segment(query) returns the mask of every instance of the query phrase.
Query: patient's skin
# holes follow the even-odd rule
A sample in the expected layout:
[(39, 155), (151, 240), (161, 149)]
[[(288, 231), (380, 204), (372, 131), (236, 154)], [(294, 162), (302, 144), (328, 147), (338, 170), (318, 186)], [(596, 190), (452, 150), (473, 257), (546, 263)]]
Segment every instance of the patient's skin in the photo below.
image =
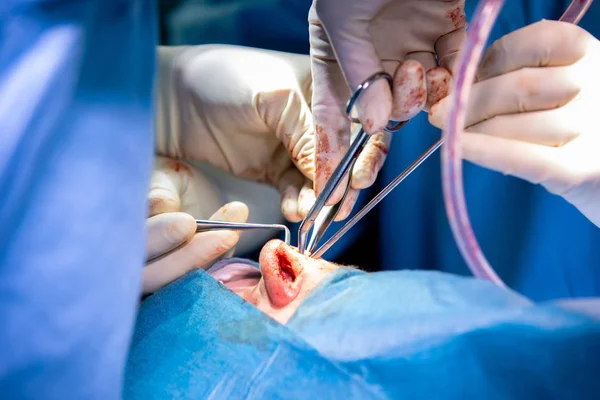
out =
[(272, 240), (263, 247), (259, 259), (262, 276), (259, 281), (249, 282), (247, 286), (229, 287), (236, 293), (274, 319), (281, 323), (285, 324), (295, 312), (302, 301), (325, 276), (340, 266), (322, 259), (313, 259), (300, 254), (296, 249), (279, 240)]

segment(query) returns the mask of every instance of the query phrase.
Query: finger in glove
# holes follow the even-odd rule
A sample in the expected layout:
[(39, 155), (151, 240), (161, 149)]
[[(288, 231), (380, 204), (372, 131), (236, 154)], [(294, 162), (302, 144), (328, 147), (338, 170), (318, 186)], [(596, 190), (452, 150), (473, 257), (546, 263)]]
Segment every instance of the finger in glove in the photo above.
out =
[(192, 238), (196, 230), (196, 226), (194, 218), (189, 214), (178, 212), (166, 213), (154, 216), (147, 219), (147, 244), (146, 251), (147, 259), (151, 259), (169, 251)]
[[(211, 231), (207, 232), (196, 233), (188, 243), (180, 249), (169, 255), (145, 267), (143, 274), (144, 280), (144, 293), (149, 293), (157, 290), (184, 275), (195, 268), (207, 268), (211, 262), (228, 251), (236, 245), (239, 239), (240, 232), (228, 231)], [(237, 222), (246, 222), (248, 217), (248, 209), (246, 205), (240, 202), (231, 202), (222, 207), (209, 219), (218, 221)]]
[(351, 184), (353, 189), (364, 189), (370, 187), (375, 181), (384, 163), (389, 151), (392, 136), (390, 133), (383, 131), (372, 136), (354, 165)]
[(427, 91), (424, 68), (417, 60), (408, 60), (399, 64), (394, 73), (393, 82), (393, 102), (392, 113), (390, 119), (397, 121), (406, 121), (414, 117), (422, 110), (426, 103), (427, 97)]
[(154, 169), (152, 174), (149, 195), (148, 193), (149, 213), (149, 217), (163, 213), (167, 213), (180, 211), (181, 203), (180, 194), (183, 190), (185, 183), (192, 173), (189, 166), (182, 162), (174, 159), (158, 156), (155, 161)]

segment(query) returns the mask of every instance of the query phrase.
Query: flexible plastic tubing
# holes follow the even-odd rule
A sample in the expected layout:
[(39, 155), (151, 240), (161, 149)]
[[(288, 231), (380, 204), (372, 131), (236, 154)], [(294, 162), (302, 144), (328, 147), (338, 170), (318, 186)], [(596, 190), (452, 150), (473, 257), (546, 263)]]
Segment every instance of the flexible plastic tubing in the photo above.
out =
[[(455, 75), (447, 126), (444, 132), (445, 142), (442, 148), (442, 180), (445, 208), (454, 237), (460, 252), (474, 276), (492, 281), (500, 286), (505, 286), (485, 257), (478, 243), (469, 220), (465, 199), (462, 171), (462, 158), (459, 144), (465, 121), (466, 108), (475, 73), (492, 27), (504, 3), (504, 0), (480, 0), (467, 33), (467, 40), (458, 58)], [(573, 0), (563, 15), (559, 20), (577, 24), (592, 4), (593, 0)]]

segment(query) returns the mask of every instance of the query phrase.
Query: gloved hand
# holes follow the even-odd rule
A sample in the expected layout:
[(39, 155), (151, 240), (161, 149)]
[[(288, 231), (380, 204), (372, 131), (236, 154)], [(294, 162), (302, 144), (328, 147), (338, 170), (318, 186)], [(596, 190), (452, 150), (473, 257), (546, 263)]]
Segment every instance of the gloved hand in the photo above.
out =
[[(353, 90), (366, 79), (377, 72), (385, 71), (394, 76), (392, 92), (386, 80), (379, 80), (365, 91), (357, 105), (358, 116), (366, 132), (379, 135), (376, 140), (378, 168), (373, 171), (358, 161), (351, 182), (353, 189), (366, 188), (373, 183), (382, 164), (390, 144), (390, 135), (381, 132), (388, 120), (405, 121), (415, 116), (420, 110), (446, 96), (452, 78), (449, 71), (465, 36), (464, 0), (440, 0), (432, 1), (408, 0), (314, 0), (309, 15), (311, 56), (314, 85), (312, 102), (317, 138), (315, 187), (318, 194), (348, 149), (350, 142), (349, 124), (345, 114), (345, 105)], [(342, 194), (341, 189), (332, 198), (330, 204), (336, 203)]]
[[(239, 177), (270, 184), (280, 191), (282, 197), (281, 210), (289, 221), (296, 222), (305, 216), (315, 199), (311, 181), (314, 177), (314, 135), (310, 105), (312, 83), (309, 57), (305, 56), (271, 51), (227, 46), (193, 46), (189, 47), (165, 47), (159, 49), (159, 84), (156, 150), (158, 154), (179, 159), (207, 162)], [(340, 212), (338, 220), (348, 215), (357, 196), (353, 194)]]
[[(149, 217), (147, 221), (148, 235), (147, 258), (151, 259), (177, 247), (184, 243), (185, 245), (168, 255), (148, 264), (143, 272), (143, 293), (147, 294), (159, 289), (196, 268), (206, 269), (220, 257), (233, 250), (239, 239), (240, 232), (228, 231), (215, 231), (196, 233), (196, 224), (192, 215), (203, 215), (203, 200), (212, 195), (209, 185), (194, 167), (178, 161), (161, 157), (157, 157), (149, 194)], [(244, 203), (232, 202), (222, 207), (209, 218), (213, 220), (235, 222), (246, 222), (248, 217), (248, 208)]]
[[(524, 179), (535, 184), (540, 184), (552, 193), (560, 195), (576, 207), (595, 224), (600, 227), (600, 135), (596, 121), (600, 96), (600, 81), (598, 77), (600, 62), (600, 42), (578, 26), (563, 22), (541, 21), (509, 34), (494, 43), (484, 54), (477, 76), (478, 82), (473, 86), (466, 116), (466, 128), (461, 145), (464, 159), (487, 168)], [(443, 100), (431, 108), (429, 121), (436, 126), (444, 128), (450, 101)]]

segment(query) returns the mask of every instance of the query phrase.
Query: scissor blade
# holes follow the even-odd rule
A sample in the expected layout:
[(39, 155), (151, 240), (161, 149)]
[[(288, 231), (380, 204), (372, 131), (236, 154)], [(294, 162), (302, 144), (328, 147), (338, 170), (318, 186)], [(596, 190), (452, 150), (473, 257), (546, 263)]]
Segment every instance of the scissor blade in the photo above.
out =
[(328, 215), (332, 212), (333, 206), (325, 206), (321, 211), (315, 220), (312, 231), (313, 233), (310, 237), (306, 246), (306, 251), (310, 253), (316, 247), (318, 239), (324, 232), (327, 228), (326, 223)]
[(370, 136), (359, 126), (358, 132), (348, 151), (345, 155), (318, 197), (305, 218), (300, 225), (298, 233), (298, 251), (303, 255), (307, 249), (306, 245), (309, 231), (313, 228), (315, 220), (320, 214), (327, 202), (331, 197), (342, 181), (348, 174), (353, 165), (368, 141)]
[[(325, 236), (326, 232), (335, 220), (346, 200), (351, 188), (350, 184), (348, 184), (341, 200), (336, 205), (324, 207), (322, 211), (314, 222), (313, 230), (313, 234), (306, 249), (312, 258), (312, 254), (321, 239)], [(355, 163), (353, 161), (350, 171), (351, 172)]]

